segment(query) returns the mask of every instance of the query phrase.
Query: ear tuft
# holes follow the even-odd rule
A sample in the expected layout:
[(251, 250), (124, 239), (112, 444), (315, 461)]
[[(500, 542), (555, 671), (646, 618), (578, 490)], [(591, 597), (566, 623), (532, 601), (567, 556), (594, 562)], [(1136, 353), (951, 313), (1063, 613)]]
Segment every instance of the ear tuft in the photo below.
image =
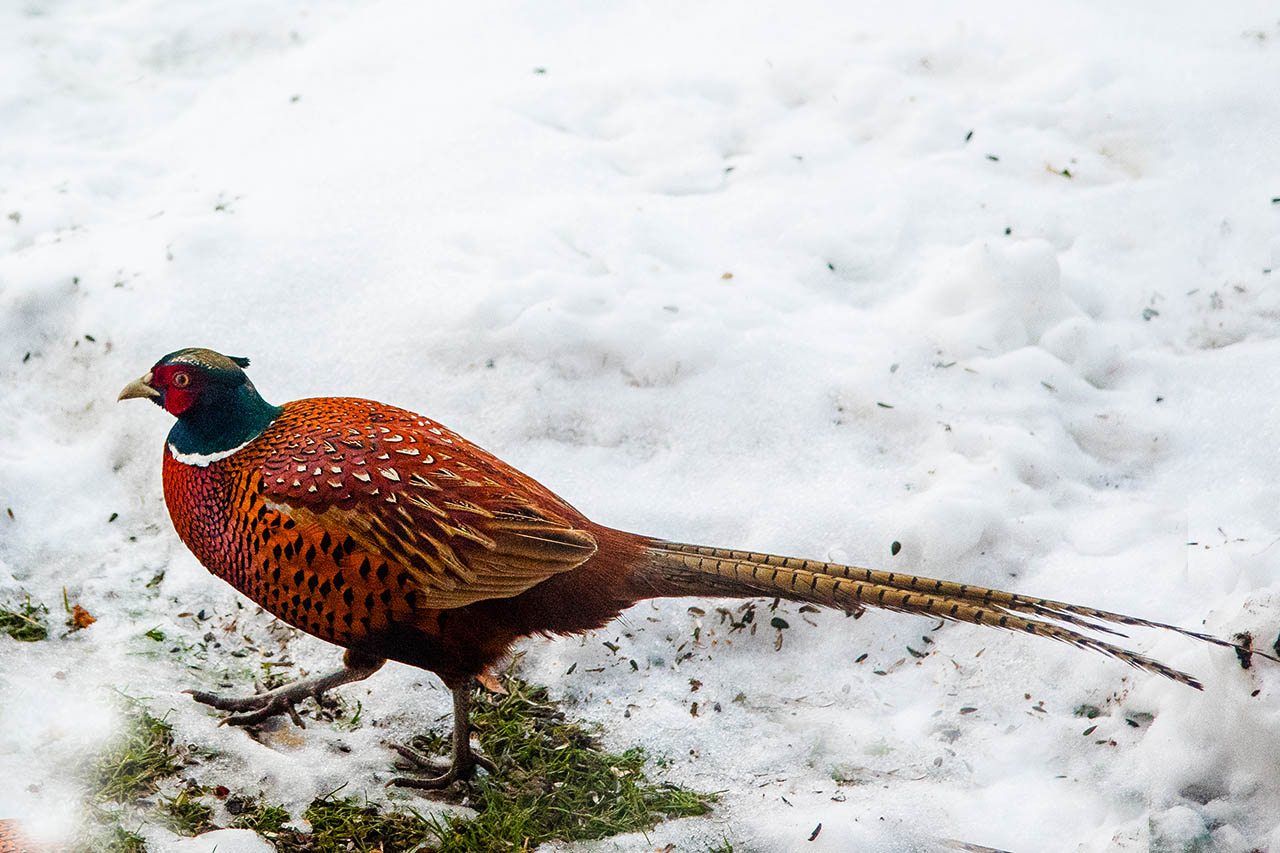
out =
[(241, 357), (229, 356), (228, 358), (238, 366), (242, 368), (247, 368), (250, 364), (250, 359), (246, 357)]

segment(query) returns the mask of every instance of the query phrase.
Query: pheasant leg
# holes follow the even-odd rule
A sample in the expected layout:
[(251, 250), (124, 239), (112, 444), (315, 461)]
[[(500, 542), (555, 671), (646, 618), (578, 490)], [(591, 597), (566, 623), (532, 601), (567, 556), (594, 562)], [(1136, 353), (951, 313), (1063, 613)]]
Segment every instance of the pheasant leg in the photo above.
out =
[(472, 777), (476, 767), (481, 767), (492, 773), (496, 771), (496, 766), (490, 759), (474, 751), (470, 742), (471, 726), (469, 716), (471, 704), (471, 685), (453, 688), (454, 722), (452, 740), (453, 754), (451, 763), (444, 767), (423, 757), (408, 747), (392, 744), (391, 748), (420, 769), (440, 774), (426, 777), (396, 777), (387, 784), (428, 790), (439, 790), (447, 787), (456, 781), (466, 781)]
[(294, 681), (275, 689), (244, 698), (223, 697), (210, 693), (192, 690), (185, 691), (196, 701), (220, 710), (234, 712), (222, 720), (222, 725), (248, 726), (256, 725), (273, 716), (287, 714), (298, 727), (305, 727), (295, 708), (297, 703), (309, 697), (318, 699), (322, 694), (341, 685), (364, 679), (372, 675), (385, 663), (384, 659), (363, 655), (348, 649), (343, 658), (343, 668), (328, 674)]

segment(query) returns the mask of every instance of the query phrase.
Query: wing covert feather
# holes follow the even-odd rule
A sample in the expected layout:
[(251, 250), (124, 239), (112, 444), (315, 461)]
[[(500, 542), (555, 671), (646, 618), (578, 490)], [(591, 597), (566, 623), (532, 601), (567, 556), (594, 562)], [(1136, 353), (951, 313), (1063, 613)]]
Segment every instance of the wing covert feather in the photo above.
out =
[(259, 464), (263, 491), (272, 508), (292, 518), (297, 525), (328, 533), (338, 542), (349, 536), (359, 549), (404, 568), (416, 586), (420, 608), (454, 608), (484, 599), (515, 596), (552, 575), (578, 567), (594, 555), (598, 545), (577, 511), (536, 482), (497, 464), (490, 454), (430, 420), (409, 412), (358, 399), (326, 398), (287, 404), (278, 437)]

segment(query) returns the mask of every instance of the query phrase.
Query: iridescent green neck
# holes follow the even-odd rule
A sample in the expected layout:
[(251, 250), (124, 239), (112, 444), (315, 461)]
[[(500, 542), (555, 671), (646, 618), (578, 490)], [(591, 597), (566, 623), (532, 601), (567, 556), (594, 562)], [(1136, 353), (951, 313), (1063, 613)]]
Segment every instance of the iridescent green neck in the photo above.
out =
[(280, 407), (274, 406), (264, 401), (250, 382), (241, 385), (223, 388), (212, 386), (202, 395), (199, 403), (179, 417), (168, 436), (168, 442), (178, 453), (204, 456), (221, 453), (237, 448), (261, 434), (284, 410)]

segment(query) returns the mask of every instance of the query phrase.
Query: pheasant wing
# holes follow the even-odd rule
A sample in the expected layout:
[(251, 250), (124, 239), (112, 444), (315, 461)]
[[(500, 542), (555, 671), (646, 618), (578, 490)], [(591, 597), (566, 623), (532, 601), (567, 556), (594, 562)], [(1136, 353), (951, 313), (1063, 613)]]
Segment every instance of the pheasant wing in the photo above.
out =
[(479, 600), (515, 596), (552, 575), (576, 568), (594, 555), (598, 546), (580, 514), (557, 496), (454, 433), (413, 413), (357, 399), (299, 400), (317, 409), (315, 419), (297, 418), (298, 428), (281, 436), (276, 446), (261, 462), (262, 489), (271, 507), (319, 536), (328, 533), (336, 543), (350, 537), (359, 549), (405, 568), (417, 586), (419, 607), (458, 608)]

